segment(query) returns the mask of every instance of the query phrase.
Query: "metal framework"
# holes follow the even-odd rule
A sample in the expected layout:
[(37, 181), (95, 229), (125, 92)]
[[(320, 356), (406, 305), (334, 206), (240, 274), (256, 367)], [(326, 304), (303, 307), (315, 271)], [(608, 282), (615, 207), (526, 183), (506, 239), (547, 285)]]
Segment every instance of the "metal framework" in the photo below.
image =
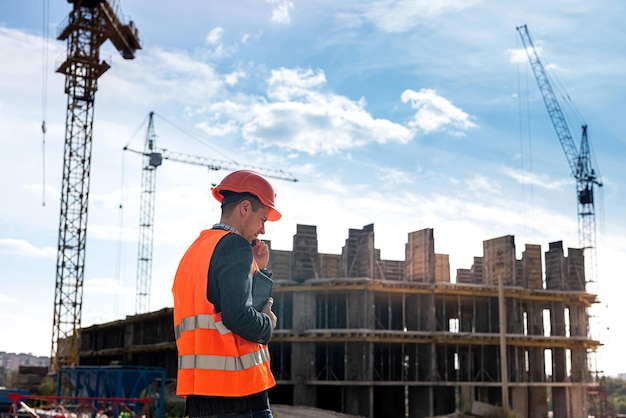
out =
[(154, 112), (150, 112), (145, 144), (143, 153), (126, 147), (123, 149), (143, 156), (144, 163), (142, 169), (138, 252), (136, 291), (136, 302), (135, 306), (137, 314), (146, 313), (149, 309), (152, 268), (156, 183), (156, 170), (162, 163), (164, 159), (182, 163), (200, 166), (216, 171), (223, 170), (251, 169), (267, 177), (290, 181), (298, 181), (291, 174), (281, 170), (268, 169), (243, 165), (232, 161), (223, 161), (156, 148), (156, 136), (154, 128)]
[(549, 115), (568, 162), (572, 175), (576, 180), (579, 244), (585, 253), (587, 274), (586, 281), (590, 283), (596, 283), (596, 233), (594, 195), (594, 186), (602, 187), (602, 183), (596, 175), (592, 164), (587, 134), (587, 125), (582, 125), (582, 134), (579, 148), (577, 150), (564, 115), (543, 65), (540, 60), (529, 32), (527, 26), (523, 25), (516, 28), (519, 33)]
[(67, 41), (67, 57), (56, 71), (65, 75), (65, 92), (67, 96), (66, 126), (57, 257), (53, 326), (50, 367), (52, 372), (58, 371), (60, 367), (78, 365), (80, 341), (78, 333), (81, 325), (86, 236), (91, 163), (92, 135), (95, 96), (98, 78), (111, 67), (108, 63), (99, 59), (99, 46), (110, 38), (125, 59), (134, 59), (134, 51), (140, 48), (138, 34), (133, 25), (122, 25), (109, 1), (91, 1), (67, 0), (73, 4), (73, 9), (61, 26), (58, 39)]

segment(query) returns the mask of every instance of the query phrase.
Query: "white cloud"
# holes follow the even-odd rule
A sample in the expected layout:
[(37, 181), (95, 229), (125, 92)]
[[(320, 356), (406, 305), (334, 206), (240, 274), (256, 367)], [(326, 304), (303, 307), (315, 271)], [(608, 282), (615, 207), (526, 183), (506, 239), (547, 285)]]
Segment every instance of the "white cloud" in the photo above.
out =
[(314, 91), (326, 85), (327, 81), (324, 72), (321, 70), (315, 72), (311, 69), (303, 70), (282, 68), (277, 70), (273, 70), (268, 81), (269, 88), (268, 93), (269, 97), (278, 101), (287, 101), (300, 98), (305, 98), (312, 95)]
[[(145, 52), (132, 62), (121, 62), (117, 64), (120, 68), (109, 76), (108, 94), (124, 98), (128, 103), (139, 103), (142, 107), (153, 106), (157, 103), (168, 105), (172, 103), (182, 103), (187, 106), (192, 106), (203, 103), (217, 96), (223, 91), (224, 83), (221, 76), (216, 72), (214, 67), (184, 52), (171, 51), (155, 48)], [(124, 78), (118, 75), (124, 73)], [(146, 103), (148, 97), (150, 102)]]
[[(508, 49), (504, 52), (508, 55), (510, 63), (517, 63), (524, 64), (529, 62), (528, 54), (526, 48), (518, 48), (514, 49)], [(535, 46), (535, 51), (545, 69), (552, 71), (562, 71), (562, 68), (555, 64), (548, 63), (546, 59), (543, 55), (543, 48), (540, 46)]]
[(510, 167), (503, 167), (501, 170), (504, 174), (522, 184), (528, 184), (546, 189), (555, 190), (560, 189), (565, 186), (569, 186), (573, 183), (573, 179), (550, 180), (543, 176), (514, 169)]
[(220, 27), (217, 27), (210, 31), (206, 38), (206, 44), (214, 46), (214, 50), (206, 53), (212, 58), (222, 58), (225, 54), (224, 47), (222, 41), (222, 36), (224, 32), (224, 29)]
[(422, 89), (418, 92), (408, 89), (402, 93), (401, 98), (403, 103), (410, 102), (413, 108), (417, 110), (412, 121), (409, 124), (410, 127), (420, 130), (426, 133), (430, 133), (444, 129), (449, 130), (453, 133), (459, 135), (463, 135), (463, 131), (468, 129), (477, 127), (477, 125), (471, 121), (469, 115), (446, 99), (438, 95), (434, 89)]
[(491, 194), (500, 195), (502, 194), (500, 186), (497, 182), (490, 179), (485, 176), (479, 175), (475, 175), (465, 181), (467, 188), (470, 192), (477, 193), (484, 193)]
[(371, 22), (381, 30), (388, 32), (404, 32), (424, 22), (445, 14), (458, 12), (467, 9), (472, 8), (482, 3), (482, 0), (380, 0), (372, 3), (362, 4), (360, 15), (362, 20)]
[[(42, 46), (42, 38), (40, 37), (31, 35), (25, 32), (4, 27), (0, 25), (0, 55), (6, 57), (11, 56), (12, 65), (4, 69), (3, 74), (7, 75), (11, 75), (11, 78), (7, 77), (0, 78), (0, 87), (4, 92), (11, 91), (21, 92), (23, 94), (27, 92), (39, 92), (42, 86), (41, 82), (42, 56), (41, 50)], [(50, 42), (48, 52), (49, 57), (48, 70), (52, 71), (54, 67), (54, 60), (65, 52), (65, 48), (64, 44), (55, 42)], [(18, 79), (32, 81), (28, 84), (14, 82)], [(16, 97), (11, 96), (11, 103), (13, 103)], [(10, 97), (3, 97), (2, 100), (8, 99)], [(17, 55), (15, 51), (21, 51)], [(32, 65), (35, 63), (40, 65)]]
[(290, 11), (294, 7), (294, 3), (289, 0), (267, 0), (267, 2), (273, 5), (276, 5), (272, 11), (272, 15), (271, 20), (273, 23), (284, 24), (288, 24), (291, 22)]
[(340, 151), (362, 146), (372, 142), (383, 144), (389, 142), (407, 143), (413, 138), (414, 132), (406, 127), (385, 119), (376, 119), (365, 110), (366, 100), (354, 101), (346, 97), (326, 91), (326, 77), (322, 70), (281, 68), (272, 71), (268, 81), (267, 98), (256, 98), (249, 97), (239, 104), (232, 101), (212, 104), (207, 110), (212, 119), (208, 126), (212, 126), (211, 132), (232, 132), (233, 121), (237, 121), (242, 137), (249, 143), (255, 143), (261, 147), (276, 146), (286, 149), (311, 154), (332, 154)]
[(242, 78), (246, 76), (246, 73), (242, 71), (235, 71), (230, 73), (229, 73), (224, 76), (224, 80), (226, 84), (232, 87), (233, 86)]
[(521, 63), (523, 64), (528, 62), (528, 56), (525, 48), (516, 48), (514, 49), (507, 49), (505, 52), (509, 59), (509, 62), (514, 63)]
[(52, 258), (56, 257), (56, 249), (51, 247), (44, 247), (40, 248), (35, 246), (26, 240), (8, 238), (0, 239), (0, 254), (4, 254), (38, 258)]
[(221, 123), (205, 122), (198, 123), (196, 126), (199, 129), (203, 130), (208, 136), (213, 137), (221, 137), (238, 132), (239, 128), (235, 120), (230, 120)]
[(405, 171), (396, 168), (390, 167), (382, 167), (378, 169), (379, 174), (377, 177), (380, 179), (381, 183), (392, 185), (407, 184), (413, 183), (410, 176), (409, 177)]
[(245, 44), (251, 41), (252, 40), (258, 39), (263, 35), (263, 31), (259, 31), (253, 34), (249, 33), (244, 34), (242, 37), (240, 42), (243, 44)]
[(220, 42), (221, 41), (224, 30), (224, 29), (220, 27), (216, 27), (210, 31), (206, 38), (206, 42), (209, 44), (216, 44)]

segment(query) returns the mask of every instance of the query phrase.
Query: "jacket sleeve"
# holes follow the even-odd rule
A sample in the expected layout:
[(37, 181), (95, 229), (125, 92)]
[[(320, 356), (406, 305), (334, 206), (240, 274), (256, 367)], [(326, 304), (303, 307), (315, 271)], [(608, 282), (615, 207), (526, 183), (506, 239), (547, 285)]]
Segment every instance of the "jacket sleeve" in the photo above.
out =
[(244, 238), (236, 234), (228, 234), (222, 238), (215, 248), (209, 267), (207, 293), (208, 300), (215, 306), (217, 312), (221, 312), (223, 324), (236, 334), (250, 341), (267, 344), (272, 336), (271, 322), (269, 316), (256, 310), (252, 305), (251, 289), (252, 285), (252, 270), (253, 258), (251, 246)]

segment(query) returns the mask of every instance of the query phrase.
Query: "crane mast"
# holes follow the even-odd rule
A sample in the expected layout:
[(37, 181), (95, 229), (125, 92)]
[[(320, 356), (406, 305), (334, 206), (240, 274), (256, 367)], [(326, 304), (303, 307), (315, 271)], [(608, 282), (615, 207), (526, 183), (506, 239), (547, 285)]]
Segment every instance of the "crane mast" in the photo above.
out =
[(527, 27), (523, 25), (516, 28), (519, 33), (550, 118), (568, 162), (572, 175), (576, 181), (579, 244), (584, 251), (586, 260), (585, 264), (586, 278), (579, 278), (581, 288), (571, 290), (581, 290), (585, 289), (586, 282), (596, 283), (596, 233), (594, 195), (594, 186), (602, 187), (602, 183), (598, 179), (592, 166), (591, 157), (587, 134), (587, 124), (582, 125), (582, 132), (580, 146), (577, 150), (566, 120), (544, 67), (538, 55)]
[(55, 374), (60, 367), (77, 365), (79, 358), (79, 331), (81, 324), (88, 204), (90, 179), (94, 105), (98, 78), (111, 67), (108, 63), (99, 59), (99, 47), (109, 38), (125, 59), (132, 59), (136, 50), (140, 48), (138, 33), (132, 22), (126, 25), (121, 22), (111, 1), (99, 0), (67, 0), (73, 4), (73, 9), (61, 26), (57, 39), (67, 41), (67, 55), (56, 71), (65, 75), (65, 92), (67, 96), (66, 124), (56, 271), (54, 311), (50, 369)]
[(155, 207), (156, 169), (162, 162), (162, 158), (160, 154), (156, 152), (156, 137), (151, 112), (146, 138), (143, 155), (144, 163), (142, 169), (141, 186), (139, 235), (136, 291), (136, 302), (135, 313), (145, 313), (149, 307), (149, 285), (152, 269), (153, 226)]
[(150, 112), (145, 144), (143, 152), (124, 147), (124, 151), (129, 151), (143, 156), (143, 161), (141, 187), (138, 254), (136, 290), (136, 301), (135, 305), (137, 314), (144, 313), (149, 309), (152, 266), (155, 206), (156, 186), (156, 169), (162, 164), (163, 160), (167, 160), (204, 167), (214, 171), (227, 170), (251, 169), (267, 177), (296, 182), (298, 180), (290, 174), (282, 170), (270, 169), (242, 165), (231, 161), (224, 161), (186, 154), (163, 149), (157, 148), (154, 126), (154, 112)]

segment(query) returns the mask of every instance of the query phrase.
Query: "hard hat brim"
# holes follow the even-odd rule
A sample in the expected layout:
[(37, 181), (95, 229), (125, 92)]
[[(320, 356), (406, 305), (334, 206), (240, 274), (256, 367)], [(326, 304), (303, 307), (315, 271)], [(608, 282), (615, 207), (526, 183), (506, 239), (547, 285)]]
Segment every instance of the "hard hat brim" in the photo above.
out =
[(282, 217), (281, 213), (274, 208), (270, 207), (269, 209), (270, 209), (268, 217), (268, 221), (278, 221)]

